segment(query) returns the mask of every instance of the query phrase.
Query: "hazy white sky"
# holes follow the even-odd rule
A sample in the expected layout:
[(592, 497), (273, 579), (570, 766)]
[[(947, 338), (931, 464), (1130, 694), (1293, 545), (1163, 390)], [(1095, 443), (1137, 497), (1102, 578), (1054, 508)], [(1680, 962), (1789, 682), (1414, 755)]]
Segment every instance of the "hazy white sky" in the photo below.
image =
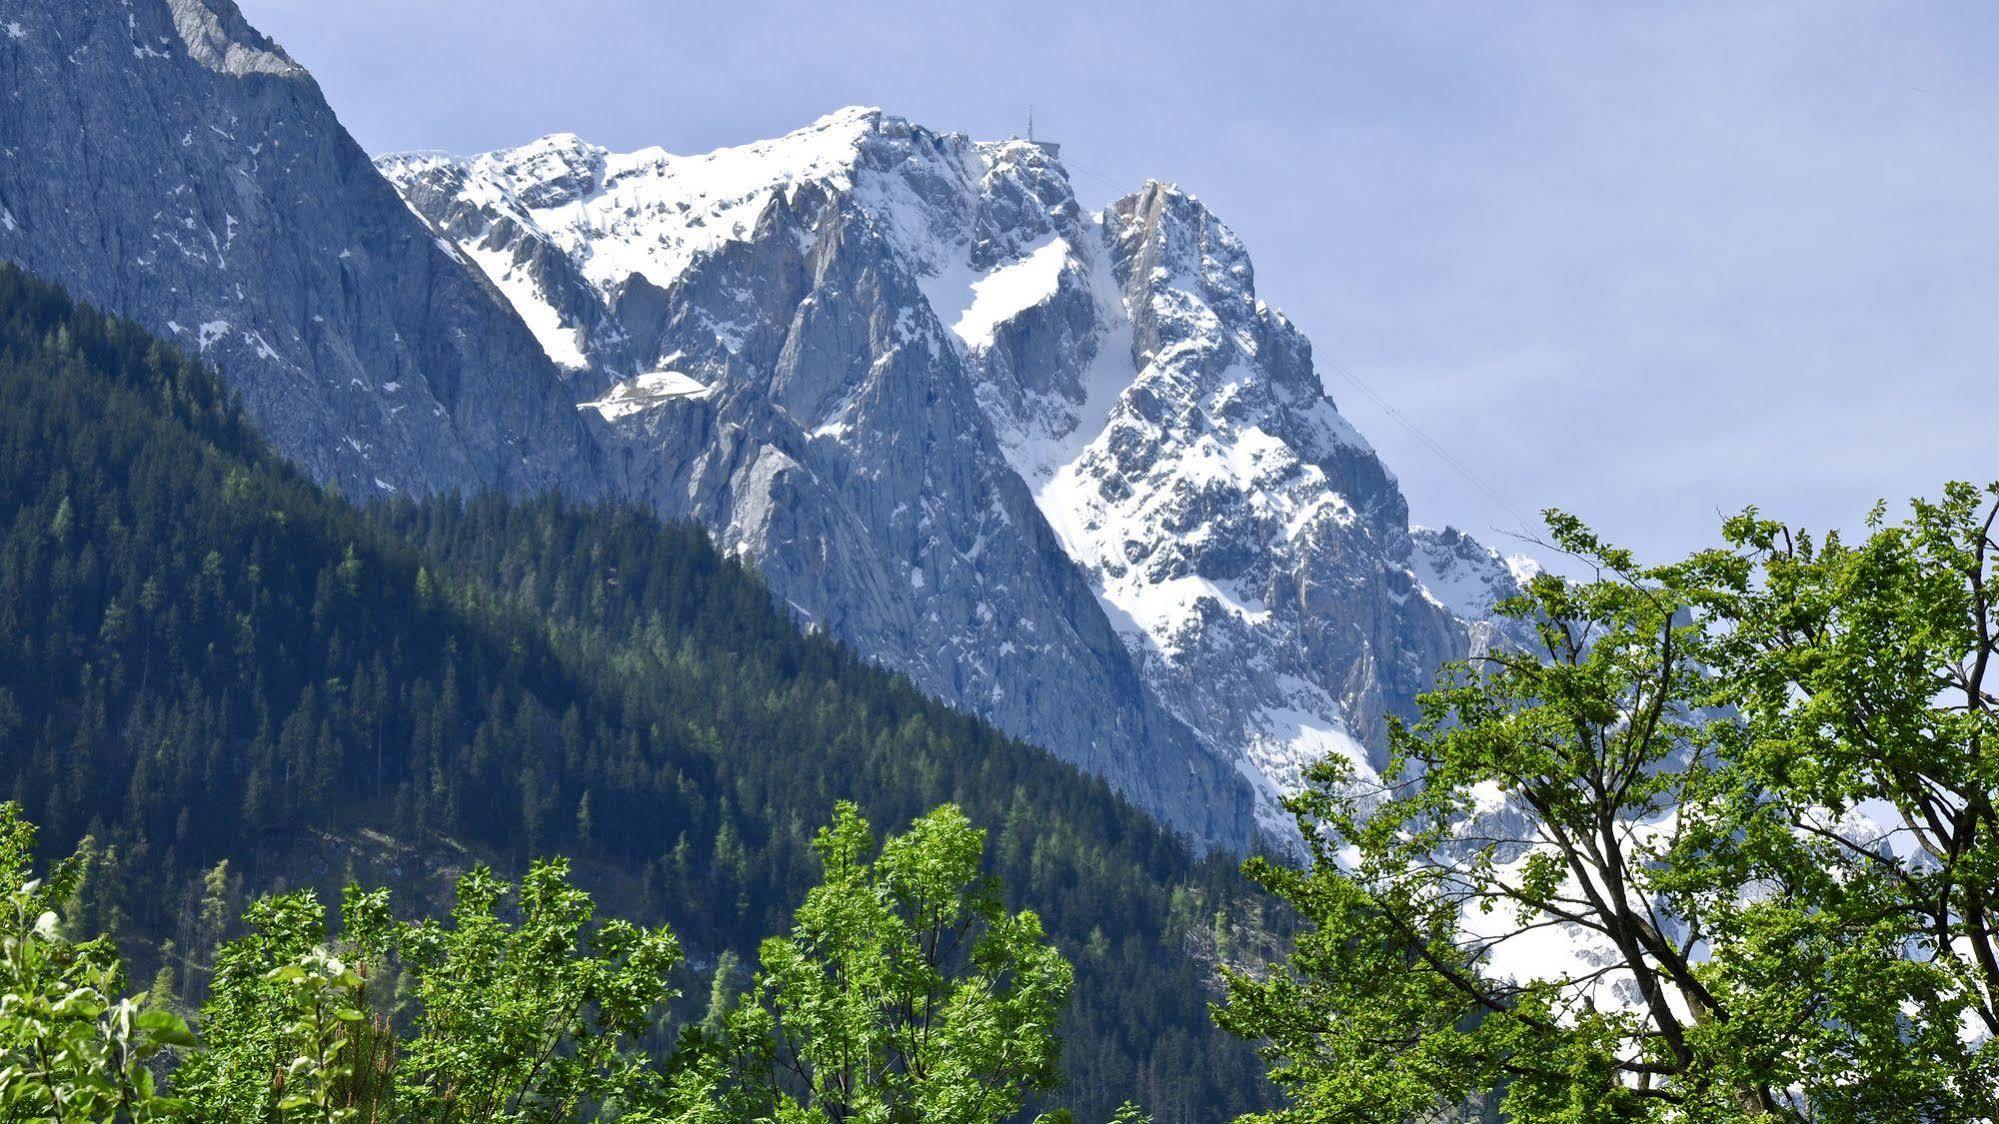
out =
[[(1249, 242), (1262, 294), (1311, 336), (1329, 391), (1399, 473), (1418, 522), (1466, 526), (1502, 548), (1524, 514), (1552, 504), (1578, 512), (1614, 538), (1656, 556), (1711, 542), (1718, 514), (1749, 504), (1815, 524), (1854, 524), (1874, 499), (1933, 493), (1945, 479), (1999, 480), (1999, 6), (1987, 3), (1327, 3), (837, 2), (597, 0), (239, 0), (247, 15), (314, 72), (346, 124), (371, 152), (424, 147), (476, 152), (564, 129), (620, 149), (655, 144), (686, 153), (782, 133), (844, 104), (875, 104), (937, 129), (991, 137), (1020, 131), (1032, 103), (1040, 135), (1060, 141), (1084, 202), (1097, 206), (1152, 177), (1176, 181), (1205, 200)], [(1348, 378), (1351, 373), (1449, 452), (1442, 458)]]

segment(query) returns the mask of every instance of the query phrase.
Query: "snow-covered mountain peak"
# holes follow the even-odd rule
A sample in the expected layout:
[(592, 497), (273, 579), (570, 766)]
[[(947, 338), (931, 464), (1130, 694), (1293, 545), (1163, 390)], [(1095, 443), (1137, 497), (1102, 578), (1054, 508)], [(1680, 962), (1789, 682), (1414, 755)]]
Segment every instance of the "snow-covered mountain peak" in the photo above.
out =
[[(939, 244), (976, 243), (988, 257), (1005, 253), (1023, 236), (1011, 213), (988, 222), (948, 206), (974, 194), (979, 178), (992, 170), (964, 136), (936, 134), (876, 108), (850, 106), (778, 138), (701, 154), (678, 155), (657, 147), (617, 154), (568, 134), (552, 134), (521, 146), (469, 157), (405, 154), (385, 156), (377, 164), (419, 210), (475, 259), (535, 331), (551, 358), (571, 369), (600, 367), (617, 374), (650, 370), (658, 357), (623, 353), (624, 336), (596, 322), (588, 300), (578, 300), (577, 281), (614, 305), (631, 298), (645, 304), (676, 284), (701, 259), (756, 236), (758, 223), (774, 205), (793, 211), (839, 198), (862, 210), (920, 271), (944, 268)], [(1031, 161), (1031, 155), (1000, 145), (992, 165)]]
[(587, 264), (592, 280), (609, 286), (637, 274), (658, 287), (670, 286), (695, 258), (728, 240), (746, 238), (773, 194), (790, 192), (803, 183), (849, 184), (863, 139), (886, 119), (878, 110), (853, 110), (831, 115), (775, 140), (694, 155), (676, 155), (656, 146), (618, 154), (567, 133), (550, 134), (518, 147), (470, 157), (389, 156), (379, 163), (399, 185), (417, 182), (440, 166), (459, 170), (477, 201), (527, 215), (541, 233)]
[(574, 203), (603, 188), (610, 153), (601, 146), (592, 145), (571, 132), (546, 135), (520, 147), (471, 164), (470, 171), (485, 174), (529, 209), (544, 209)]
[[(1109, 780), (1139, 804), (1205, 843), (1240, 849), (1289, 827), (1275, 800), (1324, 752), (1375, 761), (1385, 714), (1405, 713), (1440, 661), (1468, 652), (1476, 626), (1450, 610), (1444, 562), (1484, 566), (1474, 551), (1419, 556), (1395, 481), (1325, 396), (1305, 339), (1259, 296), (1247, 248), (1197, 197), (1155, 182), (1093, 214), (1081, 207), (1055, 144), (938, 132), (872, 108), (842, 110), (780, 137), (707, 153), (619, 152), (563, 132), (485, 155), (393, 155), (356, 175), (357, 148), (309, 82), (225, 0), (48, 0), (22, 8), (0, 51), (19, 74), (11, 120), (32, 158), (0, 163), (0, 253), (197, 350), (235, 384), (276, 445), (352, 495), (493, 487), (619, 498), (704, 525), (724, 549), (750, 559), (799, 615), (934, 693)], [(135, 104), (170, 109), (173, 130), (119, 128)]]
[[(1144, 765), (1113, 765), (1143, 723), (1154, 745), (1177, 744), (1167, 721), (1248, 788), (1255, 817), (1279, 839), (1292, 829), (1278, 802), (1312, 760), (1334, 751), (1378, 766), (1387, 713), (1407, 712), (1440, 661), (1469, 652), (1474, 624), (1512, 582), (1503, 562), (1468, 540), (1413, 537), (1395, 479), (1326, 395), (1304, 335), (1259, 296), (1248, 247), (1196, 195), (1155, 180), (1093, 214), (1081, 208), (1055, 145), (936, 132), (875, 109), (846, 109), (782, 137), (698, 156), (606, 152), (564, 135), (469, 159), (389, 158), (382, 165), (417, 210), (478, 263), (575, 379), (587, 412), (664, 507), (695, 510), (730, 547), (756, 556), (792, 604), (935, 690), (1171, 804), (1181, 823), (1198, 814)], [(1087, 738), (1072, 726), (1092, 705), (1061, 679), (1132, 675), (1144, 718), (1091, 715)]]
[(1149, 180), (1137, 191), (1114, 202), (1107, 211), (1113, 222), (1113, 235), (1123, 247), (1128, 269), (1134, 279), (1186, 288), (1198, 288), (1210, 294), (1254, 298), (1254, 277), (1247, 250), (1239, 238), (1197, 197), (1168, 182)]

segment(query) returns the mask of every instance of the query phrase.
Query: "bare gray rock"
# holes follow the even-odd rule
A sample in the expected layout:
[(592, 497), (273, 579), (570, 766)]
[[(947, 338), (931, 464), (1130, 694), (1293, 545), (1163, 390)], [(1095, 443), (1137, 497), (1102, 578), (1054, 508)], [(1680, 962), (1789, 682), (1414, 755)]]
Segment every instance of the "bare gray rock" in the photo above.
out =
[(599, 491), (596, 452), (561, 380), (517, 315), (456, 246), (439, 239), (410, 212), (339, 123), (305, 70), (246, 22), (231, 0), (17, 0), (0, 11), (0, 209), (0, 256), (64, 285), (86, 300), (133, 319), (215, 363), (277, 446), (317, 477), (355, 496), (448, 489)]

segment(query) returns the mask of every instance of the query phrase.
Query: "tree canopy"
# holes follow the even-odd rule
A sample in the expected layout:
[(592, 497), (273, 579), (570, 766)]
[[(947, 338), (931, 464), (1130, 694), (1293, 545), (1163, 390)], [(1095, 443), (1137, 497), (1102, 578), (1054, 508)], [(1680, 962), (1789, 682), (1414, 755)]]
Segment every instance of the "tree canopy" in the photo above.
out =
[(825, 1122), (866, 1121), (966, 1124), (1009, 1117), (1021, 1109), (1026, 1094), (1059, 1087), (1059, 1024), (1074, 983), (1071, 967), (1045, 940), (1040, 921), (1032, 912), (1006, 912), (995, 881), (980, 868), (985, 834), (947, 804), (876, 849), (870, 827), (853, 804), (845, 804), (814, 840), (826, 874), (798, 909), (791, 934), (763, 941), (752, 989), (712, 1044), (721, 1050), (708, 1078), (746, 1118)]
[(334, 920), (310, 889), (258, 898), (246, 911), (247, 933), (218, 948), (192, 1032), (167, 997), (125, 993), (121, 963), (108, 938), (73, 939), (53, 908), (74, 885), (76, 862), (64, 861), (47, 881), (30, 878), (33, 830), (10, 803), (0, 812), (0, 1080), (0, 1120), (89, 1121), (228, 1120), (300, 1124), (504, 1122), (543, 1124), (598, 1118), (643, 1122), (858, 1121), (988, 1124), (1018, 1114), (1030, 1094), (1060, 1089), (1060, 1024), (1074, 974), (1030, 911), (1008, 912), (983, 862), (985, 834), (946, 804), (880, 845), (851, 803), (816, 838), (825, 876), (800, 905), (792, 932), (766, 940), (748, 992), (662, 1049), (681, 951), (671, 930), (598, 917), (593, 899), (570, 882), (566, 862), (537, 862), (517, 889), (478, 867), (461, 878), (449, 918), (394, 919), (389, 892), (349, 886)]
[(1292, 805), (1314, 853), (1310, 870), (1253, 861), (1250, 872), (1309, 922), (1290, 958), (1267, 973), (1233, 972), (1221, 1025), (1260, 1043), (1293, 1104), (1265, 1119), (1401, 1121), (1455, 1108), (1498, 1090), (1506, 1118), (1518, 1121), (1966, 1121), (1999, 1113), (1999, 1051), (1992, 1038), (1994, 821), (1992, 535), (1999, 490), (1956, 485), (1893, 524), (1877, 509), (1862, 543), (1812, 537), (1749, 512), (1725, 525), (1726, 545), (1666, 566), (1643, 566), (1562, 513), (1548, 513), (1557, 545), (1595, 570), (1592, 581), (1540, 576), (1505, 610), (1537, 641), (1461, 665), (1423, 704), (1422, 721), (1396, 730), (1388, 779), (1365, 786), (1337, 759), (1321, 763)]

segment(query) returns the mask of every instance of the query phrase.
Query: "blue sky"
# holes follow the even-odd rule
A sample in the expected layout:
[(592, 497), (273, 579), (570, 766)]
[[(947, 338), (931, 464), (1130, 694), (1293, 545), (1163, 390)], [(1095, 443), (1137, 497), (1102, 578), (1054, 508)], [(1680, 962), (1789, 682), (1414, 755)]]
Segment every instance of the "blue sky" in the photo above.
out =
[(1418, 522), (1465, 526), (1498, 545), (1539, 507), (1566, 506), (1620, 541), (1656, 556), (1710, 543), (1719, 514), (1750, 504), (1816, 525), (1854, 525), (1874, 499), (1933, 493), (1946, 478), (1999, 479), (1999, 4), (1975, 3), (1184, 3), (880, 3), (358, 0), (239, 0), (247, 15), (313, 70), (345, 123), (368, 149), (484, 150), (563, 130), (621, 149), (653, 144), (690, 152), (782, 133), (844, 104), (876, 104), (937, 129), (997, 137), (1020, 131), (1031, 103), (1042, 136), (1059, 140), (1084, 201), (1096, 206), (1154, 177), (1174, 181), (1203, 198), (1249, 242), (1262, 295), (1310, 334), (1329, 390), (1400, 475)]

